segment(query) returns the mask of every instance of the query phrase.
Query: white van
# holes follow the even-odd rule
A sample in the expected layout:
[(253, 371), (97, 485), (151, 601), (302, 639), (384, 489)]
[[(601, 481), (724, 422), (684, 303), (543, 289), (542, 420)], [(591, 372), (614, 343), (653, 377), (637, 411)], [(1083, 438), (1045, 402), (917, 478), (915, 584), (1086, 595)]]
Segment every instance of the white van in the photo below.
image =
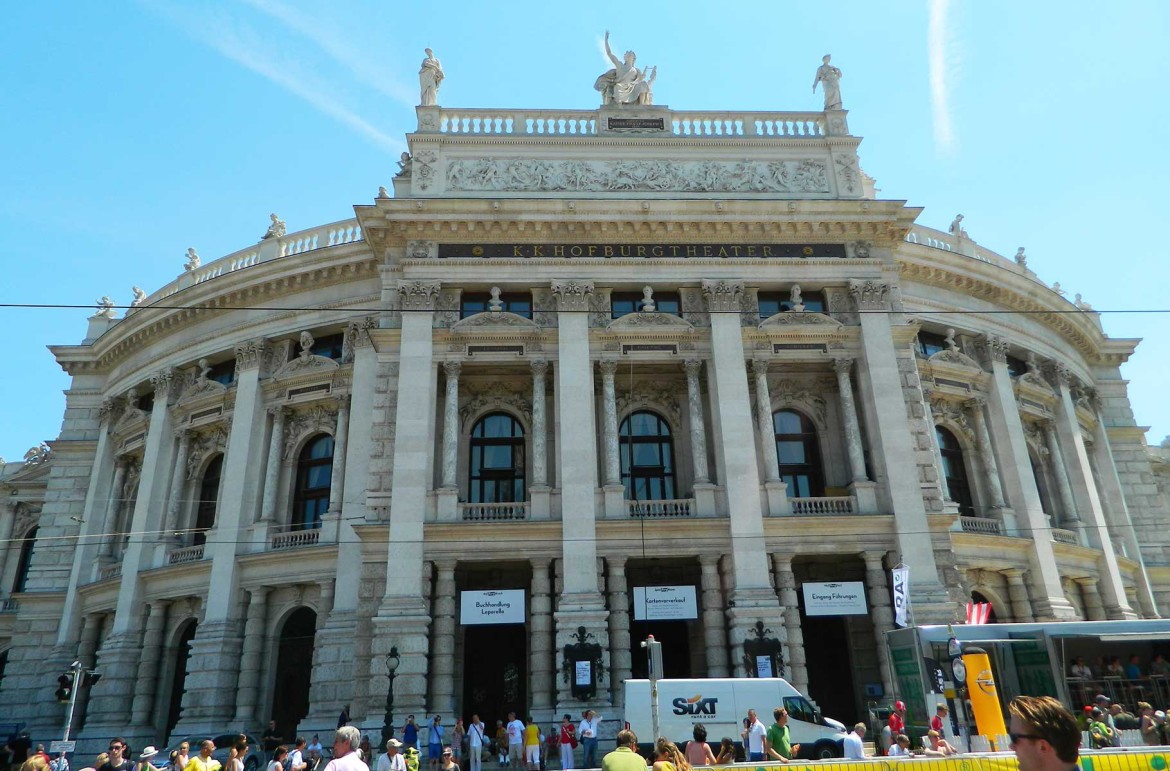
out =
[[(708, 742), (716, 753), (722, 737), (729, 737), (741, 744), (742, 721), (749, 709), (755, 709), (760, 721), (767, 727), (774, 722), (771, 712), (782, 705), (789, 713), (789, 727), (792, 742), (801, 744), (799, 757), (821, 759), (841, 756), (845, 727), (840, 722), (826, 717), (789, 683), (781, 678), (712, 678), (708, 679), (663, 679), (658, 681), (660, 734), (682, 746), (692, 739), (693, 724), (702, 723), (707, 730)], [(624, 686), (625, 721), (638, 737), (640, 743), (653, 742), (649, 680), (626, 680)]]

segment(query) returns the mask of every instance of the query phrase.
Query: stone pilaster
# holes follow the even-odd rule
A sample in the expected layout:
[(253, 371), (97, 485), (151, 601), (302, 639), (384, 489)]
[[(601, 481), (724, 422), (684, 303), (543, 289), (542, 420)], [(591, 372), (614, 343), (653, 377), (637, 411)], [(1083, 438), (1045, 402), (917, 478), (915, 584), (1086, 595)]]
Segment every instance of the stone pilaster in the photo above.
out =
[(175, 546), (185, 543), (190, 543), (186, 533), (180, 533), (180, 514), (183, 503), (186, 497), (187, 463), (191, 436), (191, 432), (187, 430), (181, 430), (175, 433), (178, 441), (178, 451), (171, 478), (170, 493), (163, 536), (168, 542)]
[(459, 380), (462, 364), (458, 361), (444, 361), (443, 368), (446, 378), (443, 426), (442, 453), (442, 486), (449, 490), (458, 490), (457, 476), (459, 441)]
[(611, 687), (615, 707), (620, 706), (624, 697), (624, 682), (632, 676), (632, 665), (628, 581), (625, 572), (626, 556), (612, 556), (606, 558), (607, 570), (607, 584), (609, 604), (609, 639), (611, 647)]
[(707, 677), (729, 677), (727, 629), (724, 614), (724, 597), (719, 568), (719, 555), (700, 554), (701, 580), (701, 601), (707, 671)]
[(615, 383), (615, 378), (618, 362), (614, 360), (601, 360), (598, 365), (602, 375), (603, 428), (605, 468), (605, 476), (604, 481), (606, 486), (622, 486), (619, 457), (619, 446)]
[(686, 376), (691, 448), (694, 482), (698, 484), (706, 484), (710, 482), (708, 469), (703, 405), (699, 379), (702, 368), (702, 361), (697, 359), (689, 359), (684, 362)]
[(1020, 623), (1029, 623), (1035, 621), (1026, 581), (1024, 576), (1025, 570), (1016, 568), (1001, 571), (1005, 577), (1008, 585), (1008, 592), (1014, 621)]
[(237, 615), (226, 620), (201, 622), (191, 643), (191, 653), (182, 705), (182, 713), (173, 735), (197, 734), (218, 730), (214, 726), (221, 725), (225, 715), (235, 715), (239, 677), (239, 667), (242, 655), (244, 624)]
[[(883, 563), (884, 553), (876, 551), (864, 551), (862, 555), (866, 568), (866, 582), (867, 594), (870, 606), (870, 615), (874, 629), (877, 657), (879, 663), (883, 687), (886, 694), (894, 694), (894, 683), (886, 650), (886, 633), (894, 629), (894, 615), (891, 602), (891, 596), (887, 578), (888, 574)], [(798, 612), (794, 607), (793, 612)]]
[(886, 472), (884, 493), (895, 515), (897, 546), (900, 560), (911, 568), (911, 596), (915, 617), (920, 623), (947, 622), (953, 614), (953, 605), (939, 577), (915, 453), (915, 444), (906, 418), (907, 406), (903, 396), (902, 385), (889, 314), (890, 285), (881, 281), (855, 281), (850, 281), (850, 293), (858, 309), (861, 327), (861, 357), (858, 372), (868, 401), (862, 411), (872, 417), (870, 440), (875, 455), (881, 458)]
[(1080, 517), (1077, 511), (1075, 498), (1073, 494), (1069, 479), (1068, 472), (1058, 438), (1054, 421), (1045, 421), (1042, 427), (1051, 465), (1057, 484), (1058, 497), (1061, 505), (1059, 525), (1070, 530), (1079, 531), (1080, 525)]
[(282, 450), (284, 438), (284, 429), (288, 414), (288, 410), (282, 407), (272, 407), (267, 410), (272, 419), (272, 424), (267, 454), (260, 521), (271, 524), (275, 522), (278, 496)]
[(454, 658), (456, 621), (455, 617), (456, 607), (455, 599), (456, 587), (453, 564), (441, 560), (437, 565), (437, 574), (434, 599), (431, 668), (431, 689), (430, 712), (449, 716), (454, 708)]
[(531, 606), (529, 626), (530, 634), (530, 652), (529, 675), (531, 699), (530, 710), (539, 722), (552, 721), (554, 704), (553, 637), (550, 561), (545, 558), (532, 560)]
[(163, 634), (169, 602), (157, 600), (149, 603), (136, 686), (133, 693), (132, 712), (132, 723), (136, 729), (143, 730), (149, 729), (156, 696), (159, 666), (163, 653)]
[[(96, 654), (101, 631), (105, 618), (104, 614), (91, 613), (85, 615), (82, 621), (82, 626), (77, 651), (77, 659), (86, 669), (94, 669), (97, 663)], [(82, 688), (78, 693), (73, 725), (74, 731), (82, 722), (87, 722), (88, 709), (92, 688)]]
[(102, 561), (107, 562), (112, 561), (118, 544), (123, 537), (117, 530), (117, 526), (120, 519), (121, 508), (126, 504), (123, 493), (129, 462), (126, 458), (118, 458), (115, 463), (114, 479), (110, 489), (110, 494), (105, 511), (101, 557)]
[(948, 504), (957, 510), (957, 505), (953, 502), (945, 474), (945, 465), (942, 457), (937, 430), (937, 420), (939, 404), (931, 399), (932, 393), (931, 389), (922, 388), (924, 414), (927, 418), (929, 439), (930, 444), (942, 499), (944, 503), (944, 509)]
[(760, 436), (760, 442), (764, 458), (765, 478), (767, 482), (779, 482), (779, 460), (774, 438), (775, 432), (773, 424), (772, 407), (768, 377), (769, 361), (762, 359), (753, 359), (752, 366), (755, 389), (757, 429)]
[(240, 673), (234, 723), (243, 726), (258, 725), (263, 723), (263, 718), (259, 713), (260, 691), (260, 680), (263, 664), (264, 644), (268, 618), (268, 609), (267, 604), (269, 588), (264, 586), (248, 589), (249, 598), (240, 666)]
[(547, 469), (547, 428), (546, 405), (546, 377), (549, 363), (542, 358), (531, 361), (532, 383), (533, 388), (532, 397), (532, 445), (533, 449), (532, 464), (532, 484), (535, 488), (548, 486)]
[(992, 446), (984, 415), (984, 409), (987, 403), (984, 398), (972, 398), (965, 403), (972, 421), (975, 432), (978, 451), (991, 510), (1000, 515), (1006, 505), (1001, 484), (998, 465)]
[(347, 394), (338, 397), (338, 404), (336, 430), (334, 438), (334, 451), (332, 467), (329, 506), (327, 514), (336, 517), (340, 517), (342, 510), (348, 452), (349, 421), (351, 397)]

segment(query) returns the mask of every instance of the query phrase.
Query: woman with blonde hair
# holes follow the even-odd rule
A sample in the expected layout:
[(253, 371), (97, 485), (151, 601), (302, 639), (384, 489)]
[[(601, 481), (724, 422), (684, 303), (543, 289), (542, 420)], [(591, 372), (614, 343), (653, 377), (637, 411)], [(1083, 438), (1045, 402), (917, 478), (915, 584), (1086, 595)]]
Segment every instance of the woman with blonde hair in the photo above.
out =
[(653, 771), (692, 771), (691, 765), (673, 742), (663, 737), (659, 737), (655, 743), (655, 760), (653, 766)]

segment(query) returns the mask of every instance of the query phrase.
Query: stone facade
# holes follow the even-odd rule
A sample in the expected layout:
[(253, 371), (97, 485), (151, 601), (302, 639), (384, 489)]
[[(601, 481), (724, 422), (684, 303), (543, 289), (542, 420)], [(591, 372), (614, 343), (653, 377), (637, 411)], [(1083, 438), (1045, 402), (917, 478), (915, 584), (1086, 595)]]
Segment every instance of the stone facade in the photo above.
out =
[[(59, 438), (0, 476), (2, 715), (19, 711), (37, 732), (59, 728), (64, 708), (43, 697), (74, 658), (104, 673), (75, 718), (83, 742), (123, 734), (136, 746), (203, 731), (259, 730), (270, 716), (299, 733), (330, 730), (343, 706), (363, 729), (381, 729), (392, 683), (393, 715), (461, 714), (507, 704), (544, 720), (588, 706), (619, 720), (622, 682), (642, 670), (637, 641), (650, 630), (670, 643), (669, 672), (691, 676), (756, 676), (755, 644), (775, 645), (776, 668), (842, 720), (861, 716), (864, 685), (893, 688), (881, 637), (893, 624), (888, 570), (909, 564), (916, 621), (954, 621), (974, 590), (990, 599), (1002, 621), (1155, 617), (1170, 604), (1170, 455), (1146, 446), (1118, 370), (1137, 342), (1105, 338), (1095, 313), (1074, 307), (1021, 266), (969, 241), (913, 224), (920, 210), (871, 197), (857, 182), (857, 144), (841, 113), (662, 114), (664, 128), (650, 136), (595, 132), (604, 111), (504, 114), (420, 107), (409, 173), (395, 178), (395, 195), (355, 207), (357, 219), (273, 238), (185, 273), (120, 319), (95, 316), (82, 343), (52, 349), (73, 380)], [(870, 615), (829, 621), (805, 617), (799, 597), (804, 582), (863, 581)], [(526, 597), (523, 627), (464, 625), (461, 592), (519, 590)], [(694, 586), (695, 618), (649, 627), (632, 606), (639, 587)], [(849, 650), (851, 692), (836, 696), (823, 684), (823, 656)], [(575, 661), (589, 660), (595, 683), (585, 694), (574, 687)]]

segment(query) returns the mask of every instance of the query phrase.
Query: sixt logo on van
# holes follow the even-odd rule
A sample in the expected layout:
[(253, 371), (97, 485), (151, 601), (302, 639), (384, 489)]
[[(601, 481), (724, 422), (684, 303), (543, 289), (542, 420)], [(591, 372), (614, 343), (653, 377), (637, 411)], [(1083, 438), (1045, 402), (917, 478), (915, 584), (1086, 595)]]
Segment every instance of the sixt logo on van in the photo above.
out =
[(674, 715), (709, 715), (714, 716), (716, 713), (718, 698), (714, 697), (704, 698), (700, 694), (689, 699), (681, 698), (677, 698), (672, 701), (673, 711)]

